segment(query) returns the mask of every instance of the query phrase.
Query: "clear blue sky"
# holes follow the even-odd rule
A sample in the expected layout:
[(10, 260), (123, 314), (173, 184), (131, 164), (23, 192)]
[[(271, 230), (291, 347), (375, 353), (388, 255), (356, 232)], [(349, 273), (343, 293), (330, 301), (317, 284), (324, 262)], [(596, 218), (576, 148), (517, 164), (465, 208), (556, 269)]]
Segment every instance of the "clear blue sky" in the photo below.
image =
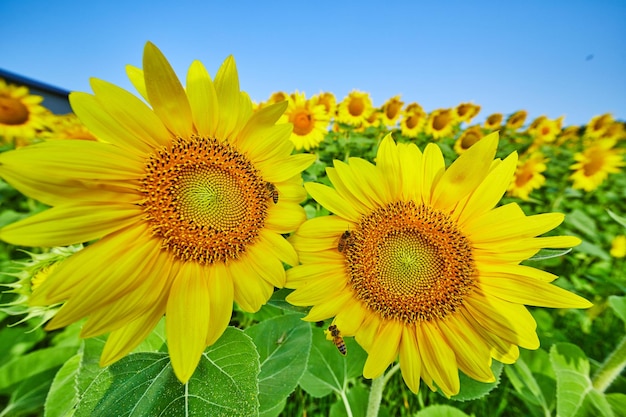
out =
[(194, 58), (202, 61), (213, 76), (226, 55), (233, 54), (238, 65), (242, 87), (256, 102), (266, 99), (273, 91), (303, 91), (309, 96), (324, 90), (334, 92), (340, 101), (352, 88), (370, 92), (376, 106), (398, 93), (405, 102), (417, 101), (428, 111), (441, 107), (452, 107), (465, 100), (482, 105), (479, 122), (492, 112), (509, 113), (524, 108), (531, 118), (544, 114), (550, 117), (566, 116), (565, 124), (583, 124), (596, 114), (610, 112), (619, 119), (626, 119), (626, 0), (552, 1), (337, 1), (212, 1), (142, 0), (138, 1), (0, 0), (0, 68), (68, 90), (91, 91), (87, 80), (94, 76), (131, 89), (123, 68), (127, 63), (140, 66), (143, 46), (149, 39), (164, 52), (182, 79)]

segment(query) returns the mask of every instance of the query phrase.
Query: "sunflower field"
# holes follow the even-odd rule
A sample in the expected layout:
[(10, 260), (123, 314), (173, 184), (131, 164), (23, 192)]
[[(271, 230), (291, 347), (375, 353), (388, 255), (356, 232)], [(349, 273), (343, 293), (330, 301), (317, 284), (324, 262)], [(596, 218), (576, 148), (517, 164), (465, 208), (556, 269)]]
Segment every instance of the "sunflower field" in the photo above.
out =
[(346, 96), (278, 91), (257, 104), (240, 88), (235, 60), (229, 56), (213, 76), (196, 60), (182, 82), (156, 45), (146, 44), (142, 68), (127, 66), (127, 74), (137, 92), (131, 93), (103, 80), (92, 79), (93, 93), (70, 93), (73, 114), (53, 115), (27, 87), (0, 80), (0, 388), (0, 417), (9, 416), (453, 416), (626, 416), (626, 124), (609, 114), (593, 115), (585, 126), (567, 126), (563, 120), (526, 113), (480, 115), (480, 105), (470, 102), (428, 111), (397, 96), (375, 104), (367, 92), (354, 90)]

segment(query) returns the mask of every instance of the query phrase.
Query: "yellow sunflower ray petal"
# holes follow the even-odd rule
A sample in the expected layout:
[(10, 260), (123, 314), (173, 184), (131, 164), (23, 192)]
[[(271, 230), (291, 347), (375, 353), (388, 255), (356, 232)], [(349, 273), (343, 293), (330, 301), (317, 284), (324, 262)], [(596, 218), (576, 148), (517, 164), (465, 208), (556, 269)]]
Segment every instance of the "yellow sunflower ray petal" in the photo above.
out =
[(507, 301), (526, 305), (556, 308), (589, 308), (593, 304), (579, 296), (552, 284), (520, 276), (500, 276), (490, 279), (481, 279), (478, 285), (487, 293), (495, 296)]
[(380, 376), (387, 368), (397, 358), (399, 349), (403, 326), (397, 322), (384, 320), (379, 327), (377, 337), (374, 341), (368, 352), (368, 357), (364, 365), (363, 374), (364, 378), (372, 379)]
[(332, 299), (337, 296), (346, 291), (347, 281), (343, 271), (339, 271), (335, 269), (326, 273), (324, 277), (309, 281), (300, 286), (293, 292), (287, 296), (288, 302), (298, 306), (314, 304), (328, 299)]
[(414, 326), (404, 326), (402, 330), (402, 336), (399, 349), (399, 361), (403, 379), (408, 387), (413, 393), (417, 394), (419, 390), (421, 369), (422, 365), (419, 351), (419, 347), (417, 343)]
[(91, 79), (91, 85), (97, 99), (105, 110), (126, 130), (133, 136), (141, 140), (146, 145), (141, 147), (142, 151), (152, 151), (154, 147), (166, 145), (170, 143), (171, 139), (171, 135), (165, 126), (153, 111), (134, 95), (123, 89), (115, 85), (99, 79)]
[[(375, 170), (371, 171), (359, 170), (360, 171), (353, 170), (351, 166), (341, 161), (335, 160), (333, 163), (338, 178), (352, 194), (356, 196), (361, 203), (370, 210), (372, 210), (376, 207), (382, 205), (384, 200), (379, 198), (375, 191), (370, 185), (378, 180), (378, 178), (366, 178), (371, 175), (378, 177)], [(330, 181), (335, 185), (336, 181)]]
[(352, 297), (351, 292), (346, 291), (342, 291), (338, 296), (333, 299), (328, 299), (315, 305), (303, 319), (307, 321), (322, 321), (335, 316)]
[(232, 54), (221, 65), (215, 77), (214, 84), (220, 109), (219, 116), (219, 120), (215, 132), (216, 136), (224, 139), (232, 137), (241, 109), (239, 105), (239, 94), (240, 90), (239, 81), (236, 65)]
[(286, 280), (286, 273), (282, 263), (279, 257), (268, 255), (267, 250), (264, 244), (260, 242), (260, 244), (248, 248), (248, 256), (246, 260), (259, 277), (278, 288), (283, 288)]
[(440, 148), (436, 145), (432, 143), (429, 143), (424, 150), (422, 158), (423, 163), (420, 177), (422, 181), (422, 186), (420, 187), (422, 191), (422, 202), (428, 205), (432, 205), (431, 200), (432, 200), (433, 186), (445, 172), (445, 162)]
[[(261, 171), (263, 178), (272, 183), (276, 183), (289, 180), (295, 175), (297, 175), (310, 166), (315, 160), (317, 156), (310, 154), (295, 154), (282, 159), (268, 160), (256, 163), (255, 166)], [(281, 169), (275, 169), (278, 165)]]
[(387, 185), (389, 188), (392, 196), (397, 196), (400, 191), (400, 185), (401, 178), (400, 165), (398, 153), (398, 149), (390, 133), (388, 133), (383, 139), (380, 144), (377, 153), (377, 158), (376, 165), (382, 172), (387, 181)]
[(340, 312), (335, 316), (334, 322), (344, 335), (350, 336), (356, 334), (360, 328), (368, 312), (365, 307), (363, 307), (359, 301), (352, 299), (345, 304)]
[(147, 95), (155, 113), (173, 134), (186, 138), (190, 137), (193, 133), (193, 122), (190, 105), (183, 87), (166, 58), (154, 44), (148, 42), (145, 47), (143, 61), (144, 76)]
[(280, 234), (271, 232), (263, 229), (258, 236), (260, 244), (259, 248), (263, 247), (263, 250), (269, 252), (281, 261), (291, 266), (294, 266), (298, 264), (298, 255), (292, 245), (283, 237)]
[(279, 203), (270, 207), (265, 220), (265, 227), (269, 230), (277, 233), (284, 234), (289, 233), (297, 229), (306, 219), (306, 214), (300, 205), (292, 202), (282, 202), (279, 195)]
[(399, 144), (398, 149), (401, 179), (401, 195), (405, 201), (413, 200), (414, 201), (421, 201), (422, 197), (422, 192), (421, 188), (423, 184), (420, 180), (420, 173), (418, 169), (422, 164), (422, 152), (413, 144)]
[(328, 178), (332, 183), (334, 188), (341, 197), (348, 201), (351, 201), (354, 208), (362, 214), (368, 213), (373, 209), (369, 202), (361, 200), (362, 195), (355, 189), (349, 187), (345, 184), (335, 168), (327, 168), (326, 171)]
[(430, 323), (422, 323), (416, 327), (416, 337), (423, 367), (431, 377), (444, 394), (449, 397), (458, 393), (460, 388), (460, 383), (456, 358), (454, 352), (443, 337), (438, 328)]
[(205, 343), (208, 347), (217, 341), (224, 332), (230, 321), (232, 315), (234, 295), (234, 290), (233, 281), (227, 268), (224, 263), (216, 263), (209, 269), (208, 284), (208, 289), (211, 300), (210, 307), (210, 323)]
[(442, 210), (446, 210), (454, 206), (458, 201), (474, 191), (487, 175), (495, 155), (498, 143), (498, 133), (494, 132), (477, 142), (464, 153), (457, 158), (445, 172), (434, 188), (431, 203), (436, 207)]
[(494, 241), (510, 239), (518, 239), (528, 237), (534, 237), (553, 229), (563, 222), (564, 215), (560, 213), (544, 213), (520, 218), (497, 218), (492, 215), (484, 215), (468, 224), (464, 227), (464, 231), (471, 236), (471, 239), (478, 244)]
[(360, 218), (360, 214), (355, 210), (353, 206), (337, 193), (337, 191), (327, 186), (317, 183), (309, 183), (305, 183), (305, 188), (314, 199), (327, 209), (332, 212), (348, 220), (356, 221)]
[(63, 205), (54, 207), (0, 229), (0, 239), (15, 245), (51, 247), (62, 246), (91, 241), (136, 223), (143, 214), (142, 210), (136, 206), (128, 204), (83, 202), (78, 205)]
[(145, 101), (149, 102), (149, 101), (146, 89), (144, 74), (143, 70), (135, 66), (131, 65), (127, 65), (125, 68), (128, 77), (131, 83), (135, 88), (140, 95), (142, 96)]
[(217, 95), (209, 74), (203, 64), (199, 61), (194, 61), (188, 70), (186, 83), (188, 100), (190, 104), (194, 122), (198, 135), (211, 137), (215, 135), (215, 131), (218, 121), (219, 108)]
[(254, 160), (262, 160), (267, 158), (268, 154), (277, 149), (284, 149), (286, 154), (290, 154), (293, 148), (293, 144), (289, 141), (283, 140), (289, 137), (292, 130), (292, 126), (283, 124), (275, 126), (274, 124), (282, 115), (287, 107), (287, 101), (283, 101), (257, 110), (250, 118), (240, 132), (238, 142), (244, 152), (245, 152)]
[(265, 304), (273, 292), (274, 286), (264, 279), (261, 279), (255, 269), (249, 263), (243, 262), (232, 262), (227, 265), (230, 274), (234, 285), (234, 299), (241, 309), (247, 312), (253, 313), (259, 310), (263, 304)]
[(382, 205), (387, 202), (391, 202), (396, 197), (391, 194), (390, 188), (386, 184), (387, 179), (382, 174), (380, 170), (374, 165), (364, 159), (352, 157), (353, 158), (349, 158), (349, 165), (352, 172), (352, 177), (357, 179), (363, 182), (364, 193), (370, 195), (371, 199), (378, 205)]

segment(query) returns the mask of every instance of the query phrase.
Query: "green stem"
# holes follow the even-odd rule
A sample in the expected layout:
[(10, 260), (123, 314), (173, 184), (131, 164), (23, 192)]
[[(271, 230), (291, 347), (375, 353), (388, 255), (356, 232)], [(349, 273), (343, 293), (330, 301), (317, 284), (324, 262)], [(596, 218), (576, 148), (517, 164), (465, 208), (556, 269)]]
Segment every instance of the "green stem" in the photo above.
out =
[(379, 412), (380, 405), (382, 400), (382, 396), (385, 385), (389, 379), (395, 372), (399, 370), (399, 364), (396, 364), (393, 368), (386, 373), (377, 378), (373, 379), (371, 384), (366, 417), (377, 417)]
[(346, 413), (348, 417), (353, 417), (352, 410), (351, 412), (351, 407), (346, 394), (346, 390), (345, 389), (340, 392), (340, 394), (341, 398), (344, 404), (345, 410), (346, 408)]
[(595, 375), (592, 381), (594, 388), (600, 392), (604, 392), (611, 384), (617, 376), (619, 376), (622, 371), (626, 366), (626, 336), (624, 336), (617, 347), (609, 356), (598, 370)]

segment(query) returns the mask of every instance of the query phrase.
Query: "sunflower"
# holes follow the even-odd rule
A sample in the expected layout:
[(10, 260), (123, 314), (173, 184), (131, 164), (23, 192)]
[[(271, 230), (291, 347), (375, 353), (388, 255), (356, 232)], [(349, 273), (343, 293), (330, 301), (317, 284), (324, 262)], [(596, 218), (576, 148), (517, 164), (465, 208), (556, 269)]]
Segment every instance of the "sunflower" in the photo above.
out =
[(622, 258), (626, 257), (626, 235), (619, 235), (614, 237), (611, 243), (610, 255), (615, 258)]
[(527, 116), (527, 112), (524, 110), (519, 110), (509, 116), (506, 121), (505, 126), (507, 130), (515, 131), (521, 128), (526, 120)]
[(42, 96), (30, 95), (27, 87), (11, 84), (7, 84), (4, 79), (0, 78), (0, 144), (9, 143), (14, 140), (27, 141), (35, 137), (38, 130), (45, 128), (45, 118), (50, 112), (40, 104), (43, 100)]
[(581, 130), (580, 126), (568, 126), (561, 130), (557, 137), (556, 144), (560, 146), (561, 145), (565, 144), (569, 145), (577, 143), (580, 141), (581, 134)]
[(421, 106), (417, 103), (411, 103), (403, 110), (400, 122), (401, 132), (403, 136), (410, 138), (415, 138), (422, 131), (426, 121), (427, 115)]
[(357, 90), (352, 90), (341, 102), (338, 107), (336, 120), (340, 123), (342, 123), (358, 127), (367, 119), (374, 110), (369, 93), (362, 92)]
[(55, 115), (49, 125), (51, 132), (46, 135), (51, 139), (72, 139), (93, 140), (97, 140), (96, 138), (78, 118), (75, 114), (71, 113), (64, 115)]
[(336, 98), (334, 94), (330, 92), (322, 92), (316, 95), (315, 95), (310, 98), (311, 105), (315, 106), (320, 105), (324, 106), (324, 109), (329, 117), (330, 118), (334, 118), (337, 108)]
[(450, 109), (436, 109), (428, 115), (424, 130), (426, 134), (431, 135), (433, 139), (438, 139), (449, 136), (452, 134), (454, 127), (458, 124), (455, 118), (453, 111)]
[(532, 130), (531, 134), (536, 142), (541, 144), (554, 142), (561, 131), (561, 120), (557, 119), (554, 120), (546, 118), (544, 118), (539, 122), (537, 123)]
[(386, 126), (390, 127), (394, 127), (397, 123), (401, 115), (402, 106), (404, 105), (404, 102), (400, 100), (400, 96), (394, 96), (386, 101), (383, 105), (381, 111), (381, 117), (382, 123)]
[(487, 118), (484, 123), (484, 128), (490, 130), (496, 130), (500, 128), (502, 124), (503, 119), (503, 115), (500, 113), (494, 113), (487, 117)]
[(464, 122), (469, 124), (475, 116), (480, 112), (481, 106), (469, 102), (467, 103), (462, 103), (458, 105), (458, 106), (454, 108), (455, 116), (459, 123)]
[(80, 336), (89, 337), (110, 333), (100, 363), (106, 366), (127, 354), (145, 338), (165, 314), (169, 354), (175, 374), (183, 384), (191, 377), (205, 348), (218, 340), (231, 319), (233, 299), (245, 311), (256, 312), (285, 281), (284, 263), (294, 265), (299, 260), (292, 246), (280, 235), (295, 230), (306, 217), (299, 203), (306, 195), (301, 183), (301, 171), (313, 162), (314, 156), (306, 154), (292, 155), (291, 124), (274, 125), (287, 106), (285, 101), (254, 112), (248, 95), (240, 91), (237, 71), (233, 57), (227, 58), (212, 81), (203, 65), (197, 60), (189, 68), (185, 90), (165, 57), (151, 42), (145, 45), (142, 70), (130, 67), (128, 76), (150, 106), (125, 90), (101, 80), (91, 79), (95, 94), (71, 93), (69, 102), (80, 119), (101, 141), (95, 142), (78, 140), (50, 141), (0, 155), (0, 176), (25, 194), (53, 207), (49, 210), (0, 229), (0, 239), (19, 246), (59, 246), (98, 240), (62, 263), (33, 293), (31, 303), (39, 306), (66, 301), (47, 329), (57, 329), (88, 316)]
[(619, 173), (621, 167), (626, 165), (623, 155), (625, 153), (620, 149), (614, 148), (615, 140), (598, 140), (581, 152), (575, 153), (574, 158), (577, 162), (571, 165), (570, 169), (574, 171), (569, 177), (573, 182), (573, 189), (582, 189), (588, 192), (596, 189), (601, 183), (605, 181), (610, 173)]
[(592, 138), (597, 138), (603, 135), (605, 131), (610, 125), (614, 123), (614, 119), (610, 113), (594, 116), (590, 121), (586, 127), (585, 132), (585, 136)]
[(484, 137), (483, 133), (482, 128), (478, 125), (467, 127), (455, 142), (454, 149), (458, 155), (462, 154), (470, 148), (470, 147)]
[(548, 161), (541, 153), (537, 152), (531, 154), (525, 158), (518, 161), (517, 169), (516, 169), (514, 177), (508, 189), (508, 193), (523, 200), (528, 200), (530, 193), (535, 189), (537, 189), (544, 185), (546, 179), (542, 174), (547, 168), (546, 164)]
[(307, 151), (318, 146), (324, 139), (328, 131), (329, 119), (328, 115), (323, 105), (315, 105), (309, 101), (307, 101), (304, 93), (295, 92), (289, 101), (288, 107), (285, 113), (286, 120), (293, 125), (293, 131), (291, 135), (291, 140), (294, 144), (296, 150), (303, 149)]
[(296, 289), (286, 299), (294, 305), (312, 307), (305, 320), (318, 321), (331, 318), (343, 336), (353, 336), (368, 354), (363, 373), (366, 378), (378, 378), (398, 357), (404, 381), (413, 392), (418, 392), (420, 377), (432, 389), (438, 386), (447, 397), (459, 393), (459, 370), (479, 381), (494, 382), (490, 366), (493, 359), (510, 364), (519, 357), (518, 346), (531, 349), (539, 348), (535, 321), (524, 305), (589, 308), (589, 302), (550, 283), (556, 276), (519, 263), (546, 247), (570, 247), (581, 242), (578, 238), (566, 236), (536, 237), (559, 225), (565, 216), (557, 213), (528, 216), (514, 203), (494, 208), (509, 184), (515, 170), (517, 157), (515, 153), (503, 160), (493, 160), (498, 142), (497, 133), (480, 140), (445, 170), (442, 151), (434, 144), (428, 144), (423, 153), (413, 144), (395, 144), (390, 134), (381, 142), (375, 166), (360, 158), (349, 158), (348, 163), (337, 161), (326, 171), (334, 188), (309, 182), (304, 186), (314, 199), (334, 214), (307, 220), (291, 238), (303, 264), (287, 270), (287, 287)]

